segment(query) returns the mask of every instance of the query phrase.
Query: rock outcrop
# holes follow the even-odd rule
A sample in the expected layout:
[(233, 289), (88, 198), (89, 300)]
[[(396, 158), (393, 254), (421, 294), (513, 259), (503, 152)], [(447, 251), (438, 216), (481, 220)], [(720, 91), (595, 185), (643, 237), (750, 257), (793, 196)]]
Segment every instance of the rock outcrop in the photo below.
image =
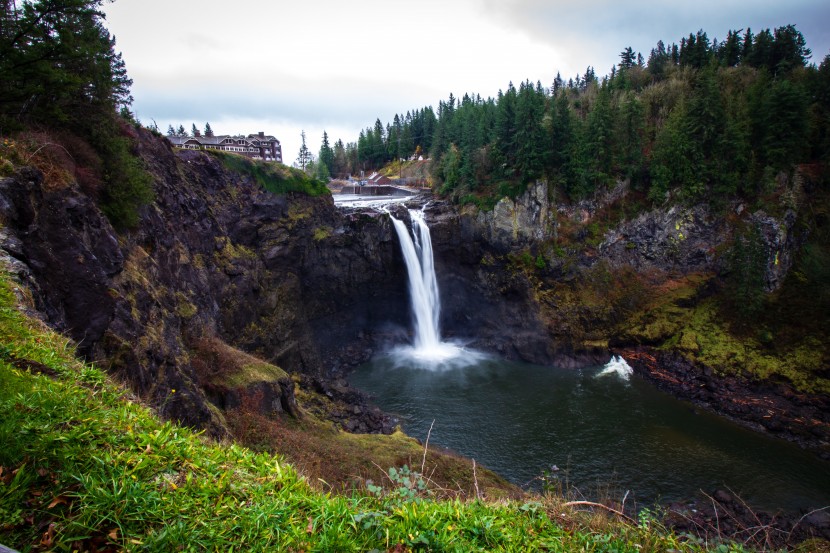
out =
[[(226, 169), (219, 158), (196, 150), (175, 152), (163, 141), (140, 129), (133, 136), (136, 152), (153, 177), (156, 199), (140, 213), (140, 225), (130, 232), (116, 233), (91, 197), (75, 186), (51, 187), (36, 170), (24, 168), (0, 182), (0, 255), (9, 269), (32, 290), (34, 305), (45, 320), (77, 341), (80, 353), (105, 365), (166, 416), (222, 436), (225, 427), (217, 408), (249, 403), (257, 413), (294, 413), (293, 382), (282, 374), (230, 386), (205, 378), (204, 359), (199, 359), (197, 344), (215, 339), (318, 382), (320, 390), (340, 389), (330, 385), (386, 344), (406, 340), (410, 321), (405, 269), (392, 223), (386, 214), (370, 210), (338, 210), (330, 197), (266, 193), (252, 178)], [(641, 305), (644, 292), (629, 287), (619, 271), (667, 274), (716, 273), (723, 269), (722, 253), (733, 239), (734, 227), (702, 206), (659, 208), (617, 225), (581, 251), (554, 252), (559, 224), (566, 219), (584, 226), (628, 191), (628, 182), (621, 182), (604, 198), (571, 207), (554, 206), (545, 183), (536, 183), (516, 200), (502, 199), (490, 213), (423, 198), (431, 228), (442, 301), (442, 332), (447, 337), (468, 339), (471, 346), (517, 360), (571, 366), (604, 361), (613, 325)], [(759, 211), (742, 219), (757, 229), (767, 254), (766, 290), (778, 288), (789, 270), (797, 242), (792, 211), (780, 219)], [(356, 429), (385, 429), (388, 422), (381, 418), (352, 419), (346, 409), (341, 418)], [(337, 400), (348, 404), (350, 391)]]
[(555, 218), (549, 200), (548, 185), (544, 182), (537, 182), (527, 188), (526, 192), (516, 199), (504, 198), (500, 199), (491, 212), (475, 210), (462, 211), (461, 216), (474, 218), (474, 223), (480, 236), (489, 246), (504, 252), (528, 246), (551, 238), (554, 232)]
[[(14, 176), (0, 180), (0, 217), (3, 227), (0, 246), (11, 270), (31, 287), (36, 307), (46, 321), (78, 342), (79, 353), (108, 367), (166, 416), (222, 436), (224, 427), (193, 366), (192, 343), (205, 337), (215, 337), (293, 372), (321, 375), (336, 372), (342, 359), (357, 362), (366, 358), (385, 322), (406, 321), (406, 292), (388, 219), (370, 214), (340, 215), (330, 197), (313, 198), (302, 195), (276, 195), (263, 191), (252, 179), (225, 169), (219, 158), (195, 151), (175, 152), (142, 129), (134, 136), (137, 152), (154, 178), (156, 201), (142, 210), (137, 229), (117, 234), (91, 198), (76, 186), (50, 187), (37, 170), (21, 169)], [(254, 395), (291, 413), (290, 378), (279, 382), (248, 382), (244, 388), (224, 391), (221, 401), (231, 404)]]

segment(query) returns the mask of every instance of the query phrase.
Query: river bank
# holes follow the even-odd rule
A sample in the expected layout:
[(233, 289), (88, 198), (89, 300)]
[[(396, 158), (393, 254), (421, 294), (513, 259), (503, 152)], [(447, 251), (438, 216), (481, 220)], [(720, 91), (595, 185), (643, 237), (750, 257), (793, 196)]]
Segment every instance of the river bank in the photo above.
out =
[(640, 348), (636, 349), (621, 349), (616, 352), (624, 357), (639, 376), (672, 395), (752, 429), (796, 443), (800, 446), (813, 452), (823, 460), (830, 461), (830, 398), (817, 394), (810, 395), (796, 391), (791, 385), (767, 381), (763, 382), (754, 382), (731, 375), (718, 375), (710, 368), (693, 363), (676, 352)]

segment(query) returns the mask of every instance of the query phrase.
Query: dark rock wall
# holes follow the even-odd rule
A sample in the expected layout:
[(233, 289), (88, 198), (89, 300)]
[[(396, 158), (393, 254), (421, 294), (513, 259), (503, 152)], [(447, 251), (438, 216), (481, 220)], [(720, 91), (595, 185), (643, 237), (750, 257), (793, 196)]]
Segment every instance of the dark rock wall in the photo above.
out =
[[(394, 229), (387, 215), (367, 210), (338, 211), (331, 198), (269, 194), (243, 176), (227, 171), (216, 157), (195, 151), (173, 152), (167, 144), (144, 131), (136, 131), (136, 151), (154, 178), (156, 201), (143, 210), (139, 227), (118, 235), (91, 199), (77, 187), (49, 188), (36, 170), (23, 169), (0, 183), (0, 254), (14, 273), (31, 287), (36, 307), (50, 324), (77, 340), (80, 353), (109, 367), (166, 416), (222, 434), (222, 421), (197, 382), (190, 360), (192, 339), (209, 335), (269, 360), (287, 371), (326, 379), (337, 378), (387, 344), (408, 339), (411, 325), (405, 269)], [(561, 314), (570, 308), (554, 290), (558, 282), (573, 280), (600, 260), (613, 266), (684, 273), (717, 271), (717, 252), (731, 237), (727, 224), (701, 207), (657, 209), (607, 232), (595, 255), (580, 255), (569, 268), (549, 256), (547, 269), (537, 274), (516, 268), (509, 256), (516, 251), (533, 251), (555, 236), (557, 220), (569, 216), (548, 202), (546, 185), (535, 185), (521, 198), (501, 202), (491, 215), (430, 200), (427, 208), (443, 305), (441, 321), (443, 336), (469, 340), (470, 345), (510, 358), (545, 364), (595, 363), (607, 355), (569, 342)], [(783, 280), (791, 258), (793, 216), (781, 223), (762, 213), (750, 219), (761, 229), (770, 254), (769, 288)], [(593, 316), (578, 313), (570, 318), (589, 328)], [(589, 211), (581, 210), (573, 216), (590, 217)]]
[(48, 188), (37, 171), (25, 169), (0, 182), (0, 247), (12, 270), (31, 287), (36, 308), (51, 325), (78, 341), (80, 353), (110, 369), (167, 416), (221, 435), (222, 421), (198, 385), (190, 361), (189, 341), (199, 336), (216, 336), (246, 351), (256, 353), (289, 371), (322, 376), (363, 359), (373, 348), (386, 320), (406, 324), (407, 301), (397, 248), (388, 219), (358, 214), (343, 216), (335, 208), (330, 197), (311, 198), (301, 195), (273, 196), (240, 175), (226, 171), (218, 159), (200, 152), (175, 153), (163, 142), (142, 131), (135, 137), (137, 151), (154, 178), (156, 201), (142, 211), (139, 227), (118, 235), (90, 198), (76, 187)]

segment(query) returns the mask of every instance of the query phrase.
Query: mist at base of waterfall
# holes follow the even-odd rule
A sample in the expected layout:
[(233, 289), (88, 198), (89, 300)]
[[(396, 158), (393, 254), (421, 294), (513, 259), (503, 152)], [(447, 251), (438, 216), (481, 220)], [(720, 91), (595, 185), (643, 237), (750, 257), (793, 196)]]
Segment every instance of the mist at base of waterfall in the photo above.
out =
[(443, 341), (425, 346), (401, 345), (392, 348), (383, 356), (388, 358), (394, 367), (411, 368), (434, 371), (463, 368), (473, 366), (490, 357), (488, 354), (467, 347), (461, 342)]

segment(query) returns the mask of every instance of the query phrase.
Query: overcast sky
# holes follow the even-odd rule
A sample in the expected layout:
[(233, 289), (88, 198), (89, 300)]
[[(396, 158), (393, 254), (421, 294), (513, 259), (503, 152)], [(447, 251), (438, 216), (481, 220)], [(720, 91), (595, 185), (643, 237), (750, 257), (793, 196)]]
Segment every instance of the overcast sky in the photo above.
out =
[(660, 38), (668, 44), (702, 28), (711, 39), (724, 39), (728, 30), (751, 27), (753, 31), (793, 24), (804, 34), (817, 64), (830, 52), (830, 3), (826, 0), (712, 0), (647, 2), (643, 0), (419, 0), (340, 0), (118, 0), (104, 7), (110, 32), (115, 35), (133, 81), (134, 112), (145, 125), (156, 121), (163, 133), (169, 125), (202, 128), (208, 121), (216, 134), (246, 134), (261, 131), (274, 135), (282, 142), (284, 161), (290, 165), (297, 157), (303, 129), (310, 149), (317, 154), (324, 129), (332, 140), (356, 141), (359, 132), (379, 118), (385, 125), (397, 114), (437, 103), (451, 94), (478, 93), (485, 98), (527, 79), (550, 86), (558, 70), (566, 80), (593, 65), (599, 77), (608, 73), (627, 45), (646, 56)]

